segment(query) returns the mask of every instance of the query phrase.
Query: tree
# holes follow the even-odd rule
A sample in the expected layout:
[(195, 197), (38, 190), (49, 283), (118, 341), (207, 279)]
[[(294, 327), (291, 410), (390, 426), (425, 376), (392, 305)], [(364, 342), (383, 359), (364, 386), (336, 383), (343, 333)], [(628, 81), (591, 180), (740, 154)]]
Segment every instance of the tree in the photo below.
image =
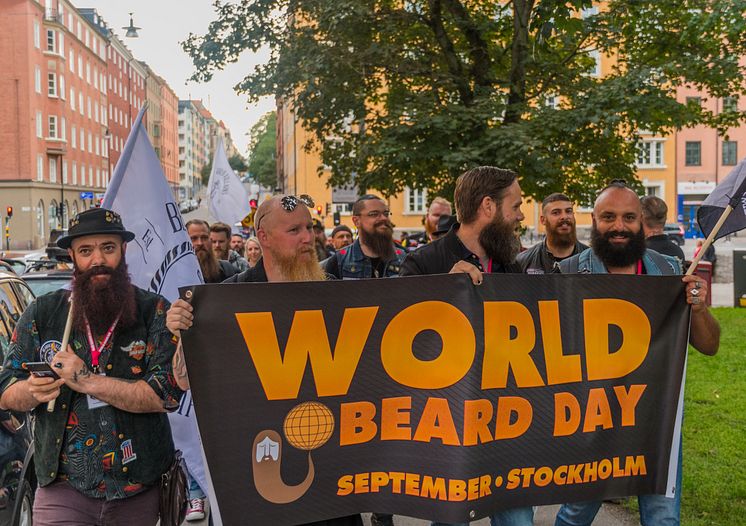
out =
[[(633, 179), (640, 129), (662, 134), (700, 123), (724, 131), (742, 120), (745, 113), (733, 111), (714, 114), (696, 105), (677, 103), (676, 92), (683, 86), (696, 86), (719, 98), (744, 93), (743, 70), (738, 61), (744, 53), (746, 21), (744, 0), (609, 0), (595, 13), (591, 0), (245, 0), (229, 4), (215, 0), (217, 17), (204, 36), (191, 35), (183, 45), (194, 61), (196, 80), (209, 80), (213, 72), (238, 59), (244, 50), (270, 49), (271, 59), (248, 74), (236, 88), (253, 101), (264, 95), (283, 97), (313, 136), (306, 148), (319, 148), (323, 163), (332, 169), (332, 185), (343, 185), (355, 174), (357, 184), (392, 195), (407, 186), (431, 188), (432, 193), (451, 194), (455, 178), (467, 168), (486, 163), (511, 168), (519, 172), (525, 193), (538, 197), (561, 190), (586, 203), (593, 191), (611, 178)], [(595, 74), (597, 55), (612, 65), (603, 76)]]
[[(248, 170), (248, 166), (244, 158), (238, 152), (228, 159), (229, 164), (233, 170), (237, 175)], [(212, 171), (213, 156), (211, 155), (208, 162), (202, 168), (200, 172), (202, 183), (205, 188), (208, 184), (210, 175)]]
[(251, 175), (257, 183), (265, 187), (274, 188), (277, 186), (276, 164), (276, 112), (269, 112), (260, 118), (260, 120), (251, 128), (250, 135), (249, 150), (250, 152), (248, 170)]

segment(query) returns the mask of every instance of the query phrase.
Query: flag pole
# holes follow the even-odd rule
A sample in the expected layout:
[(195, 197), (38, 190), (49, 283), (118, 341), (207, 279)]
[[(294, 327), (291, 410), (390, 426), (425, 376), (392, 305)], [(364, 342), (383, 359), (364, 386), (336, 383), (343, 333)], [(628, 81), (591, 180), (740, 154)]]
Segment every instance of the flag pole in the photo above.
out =
[(698, 264), (704, 255), (706, 251), (714, 241), (720, 229), (727, 219), (730, 214), (733, 210), (732, 206), (729, 203), (723, 211), (718, 221), (713, 228), (708, 237), (707, 237), (698, 253), (692, 261), (685, 274), (686, 275), (692, 275), (696, 269)]
[[(64, 330), (63, 337), (60, 350), (66, 350), (69, 342), (72, 327), (73, 315), (73, 308), (72, 295), (71, 293), (69, 300), (70, 305), (66, 322)], [(47, 412), (54, 412), (56, 399), (47, 402)]]

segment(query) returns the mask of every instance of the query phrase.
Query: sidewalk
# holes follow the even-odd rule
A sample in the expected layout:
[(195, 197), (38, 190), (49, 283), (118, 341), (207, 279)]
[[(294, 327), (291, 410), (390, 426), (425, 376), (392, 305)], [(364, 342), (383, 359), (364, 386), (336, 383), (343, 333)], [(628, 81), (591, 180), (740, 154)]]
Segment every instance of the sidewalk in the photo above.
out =
[[(613, 504), (605, 503), (593, 523), (594, 526), (639, 526), (639, 519), (624, 508)], [(553, 526), (555, 517), (560, 505), (540, 506), (535, 513), (534, 526)], [(429, 526), (430, 522), (406, 517), (395, 516), (394, 521), (396, 526)], [(489, 526), (489, 520), (485, 518), (471, 523), (472, 526)], [(370, 526), (370, 514), (364, 514), (363, 518), (365, 526)]]

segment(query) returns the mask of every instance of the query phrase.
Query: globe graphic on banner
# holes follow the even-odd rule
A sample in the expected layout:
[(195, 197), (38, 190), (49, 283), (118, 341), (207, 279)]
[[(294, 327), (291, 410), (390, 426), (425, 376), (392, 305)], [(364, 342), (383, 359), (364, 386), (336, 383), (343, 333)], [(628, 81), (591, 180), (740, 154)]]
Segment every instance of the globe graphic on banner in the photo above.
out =
[(334, 418), (330, 408), (318, 402), (305, 402), (296, 406), (287, 414), (283, 426), (283, 431), (288, 442), (297, 449), (311, 451), (325, 444), (332, 435), (334, 428)]

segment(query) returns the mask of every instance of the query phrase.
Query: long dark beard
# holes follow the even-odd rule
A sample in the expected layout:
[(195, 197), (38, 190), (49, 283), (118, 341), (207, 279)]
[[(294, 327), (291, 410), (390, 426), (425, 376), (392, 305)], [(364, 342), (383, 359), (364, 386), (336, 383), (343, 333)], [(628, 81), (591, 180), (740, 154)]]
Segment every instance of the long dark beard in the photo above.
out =
[[(135, 289), (131, 283), (126, 264), (123, 258), (115, 269), (104, 266), (95, 266), (84, 272), (75, 269), (73, 276), (72, 288), (73, 292), (73, 320), (75, 328), (80, 331), (85, 331), (87, 319), (90, 324), (92, 332), (97, 336), (104, 335), (119, 315), (118, 328), (126, 328), (135, 324), (137, 308), (135, 298)], [(101, 274), (110, 276), (107, 281), (94, 282), (93, 277)]]
[(218, 260), (213, 251), (207, 249), (203, 247), (195, 250), (200, 266), (204, 278), (206, 283), (213, 283), (219, 280), (220, 275), (219, 272), (219, 265)]
[[(297, 253), (289, 257), (281, 254), (271, 253), (272, 260), (284, 278), (288, 281), (322, 281), (326, 279), (326, 275), (320, 265), (314, 247), (305, 246), (299, 249)], [(307, 259), (299, 257), (306, 252), (313, 257)]]
[(387, 219), (386, 224), (387, 228), (381, 232), (378, 231), (378, 225), (374, 226), (373, 232), (369, 233), (362, 229), (359, 230), (360, 241), (367, 246), (380, 258), (384, 261), (388, 261), (394, 258), (393, 229), (390, 223)]
[(562, 221), (553, 228), (551, 227), (547, 224), (546, 232), (547, 240), (551, 245), (560, 248), (568, 248), (575, 245), (577, 241), (576, 232), (574, 228), (568, 233), (559, 233), (554, 228), (558, 228), (564, 225), (574, 226), (568, 221)]
[(504, 265), (512, 263), (515, 259), (521, 248), (520, 240), (516, 232), (516, 223), (508, 223), (498, 216), (494, 221), (482, 229), (479, 235), (479, 242), (488, 257), (494, 262)]
[[(595, 253), (607, 267), (617, 268), (630, 266), (641, 259), (646, 249), (646, 245), (644, 233), (642, 228), (636, 233), (625, 231), (615, 231), (611, 230), (602, 235), (598, 230), (594, 221), (591, 231), (591, 244)], [(620, 235), (626, 237), (631, 240), (624, 246), (616, 246), (609, 241), (610, 237)]]

